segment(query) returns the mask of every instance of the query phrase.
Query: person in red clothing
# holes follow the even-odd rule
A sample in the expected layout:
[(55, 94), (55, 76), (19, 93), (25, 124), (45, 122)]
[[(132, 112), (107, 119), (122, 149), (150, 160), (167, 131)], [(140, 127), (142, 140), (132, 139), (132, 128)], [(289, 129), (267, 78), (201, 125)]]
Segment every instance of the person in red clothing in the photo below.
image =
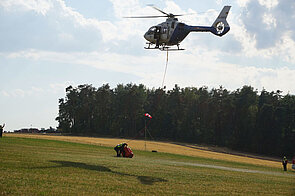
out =
[(295, 171), (295, 157), (293, 157), (292, 164), (292, 169), (294, 169)]
[(125, 146), (122, 155), (123, 153), (123, 157), (132, 158), (133, 157), (133, 153), (130, 147), (129, 146)]

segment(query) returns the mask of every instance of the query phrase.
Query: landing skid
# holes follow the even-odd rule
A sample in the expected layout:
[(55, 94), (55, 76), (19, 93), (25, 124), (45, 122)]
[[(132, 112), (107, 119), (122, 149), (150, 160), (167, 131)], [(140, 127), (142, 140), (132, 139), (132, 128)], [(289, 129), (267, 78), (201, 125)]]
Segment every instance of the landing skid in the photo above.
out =
[(178, 47), (179, 48), (177, 48), (163, 47), (162, 48), (158, 48), (162, 51), (179, 51), (184, 50), (186, 49), (182, 49)]
[(151, 46), (155, 44), (152, 43), (148, 43), (147, 42), (148, 46), (143, 48), (146, 49), (158, 49), (162, 51), (175, 51), (186, 50), (184, 49), (179, 48), (179, 45), (177, 45), (177, 48), (172, 48), (165, 45), (156, 46), (152, 47)]

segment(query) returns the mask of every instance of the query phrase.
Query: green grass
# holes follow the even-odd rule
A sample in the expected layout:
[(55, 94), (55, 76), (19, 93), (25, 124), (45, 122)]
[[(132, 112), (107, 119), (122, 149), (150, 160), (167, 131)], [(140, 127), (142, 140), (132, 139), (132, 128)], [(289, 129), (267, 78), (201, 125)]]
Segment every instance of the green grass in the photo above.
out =
[(156, 153), (140, 151), (134, 151), (135, 157), (131, 159), (115, 157), (115, 151), (111, 148), (92, 145), (74, 143), (39, 139), (31, 139), (8, 137), (0, 138), (0, 195), (133, 195), (137, 194), (142, 195), (227, 195), (231, 194), (238, 195), (295, 195), (295, 172), (288, 171), (286, 175), (278, 175), (249, 173), (232, 171), (188, 165), (182, 163), (194, 163), (224, 166), (230, 168), (244, 168), (246, 169), (273, 172), (277, 174), (284, 174), (281, 170), (274, 168), (264, 167), (232, 162), (221, 161), (163, 153)]

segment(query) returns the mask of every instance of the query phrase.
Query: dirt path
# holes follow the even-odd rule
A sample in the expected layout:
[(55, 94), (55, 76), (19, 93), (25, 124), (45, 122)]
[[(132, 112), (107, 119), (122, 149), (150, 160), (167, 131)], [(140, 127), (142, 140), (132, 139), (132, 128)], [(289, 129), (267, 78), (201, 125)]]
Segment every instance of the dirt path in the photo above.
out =
[(278, 176), (286, 176), (295, 177), (295, 174), (286, 173), (280, 172), (274, 172), (266, 171), (254, 170), (238, 168), (234, 168), (221, 166), (206, 164), (193, 163), (183, 162), (178, 162), (173, 161), (169, 162), (166, 162), (166, 164), (173, 165), (186, 165), (190, 166), (201, 167), (217, 169), (231, 171), (240, 172), (249, 173), (262, 174)]
[[(103, 146), (114, 147), (117, 143), (127, 142), (129, 146), (133, 149), (138, 150), (145, 150), (145, 145), (147, 151), (155, 150), (159, 152), (178, 154), (190, 156), (202, 157), (207, 158), (221, 160), (231, 161), (251, 164), (258, 165), (281, 168), (282, 166), (280, 162), (249, 157), (240, 156), (231, 154), (227, 154), (194, 148), (166, 142), (158, 142), (138, 140), (119, 139), (109, 138), (80, 137), (72, 136), (41, 135), (39, 134), (18, 134), (10, 133), (8, 134), (4, 134), (4, 136), (28, 138), (32, 138), (45, 139), (65, 141), (80, 143), (98, 145)], [(288, 168), (291, 169), (291, 164), (288, 164)]]

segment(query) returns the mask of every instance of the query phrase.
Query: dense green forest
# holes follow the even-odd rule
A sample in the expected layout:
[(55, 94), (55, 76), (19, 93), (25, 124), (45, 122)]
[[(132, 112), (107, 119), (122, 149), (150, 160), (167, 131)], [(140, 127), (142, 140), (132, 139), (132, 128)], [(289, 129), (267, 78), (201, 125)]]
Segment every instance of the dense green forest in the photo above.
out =
[[(142, 85), (129, 84), (125, 85), (119, 84), (116, 88), (112, 89), (106, 84), (98, 88), (88, 85), (80, 85), (76, 88), (71, 86), (66, 88), (66, 97), (59, 100), (59, 114), (56, 119), (59, 123), (59, 128), (62, 132), (76, 135), (126, 137), (143, 137), (142, 130), (146, 121), (150, 134), (156, 139), (163, 139), (200, 144), (206, 144), (227, 147), (236, 150), (275, 156), (280, 156), (284, 155), (293, 156), (295, 147), (295, 95), (281, 95), (281, 91), (271, 92), (254, 90), (252, 86), (245, 86), (232, 92), (221, 87), (209, 90), (206, 86), (198, 88), (192, 87), (180, 88), (177, 84), (172, 90), (156, 89), (149, 89)], [(149, 113), (153, 119), (146, 118), (144, 113)]]

